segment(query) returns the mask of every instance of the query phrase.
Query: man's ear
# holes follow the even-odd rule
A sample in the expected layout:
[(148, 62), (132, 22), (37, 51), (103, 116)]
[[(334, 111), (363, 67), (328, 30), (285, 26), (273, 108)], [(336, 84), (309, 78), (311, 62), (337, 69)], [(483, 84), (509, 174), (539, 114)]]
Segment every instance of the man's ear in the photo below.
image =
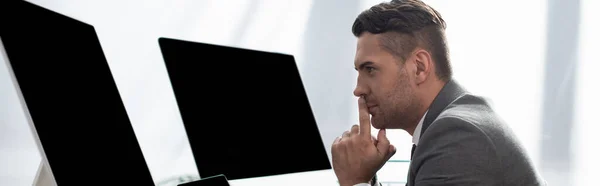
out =
[(416, 66), (416, 70), (414, 76), (415, 76), (415, 80), (417, 84), (420, 84), (426, 81), (430, 74), (434, 72), (433, 67), (434, 69), (434, 66), (433, 61), (429, 52), (425, 50), (421, 49), (417, 49), (414, 53), (415, 60), (414, 61)]

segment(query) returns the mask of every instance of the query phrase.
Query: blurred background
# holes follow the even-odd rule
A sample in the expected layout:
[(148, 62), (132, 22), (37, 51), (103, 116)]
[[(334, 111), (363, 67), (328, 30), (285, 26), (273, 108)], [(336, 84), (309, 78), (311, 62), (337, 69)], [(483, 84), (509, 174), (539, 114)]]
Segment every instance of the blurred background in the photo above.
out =
[[(357, 75), (353, 68), (356, 40), (351, 31), (352, 22), (360, 12), (382, 1), (374, 0), (241, 0), (233, 1), (211, 0), (158, 0), (134, 1), (114, 0), (92, 1), (70, 0), (28, 0), (35, 4), (93, 25), (96, 30), (150, 170), (156, 183), (184, 175), (198, 176), (197, 171), (168, 79), (157, 40), (159, 36), (252, 49), (293, 54), (298, 64), (327, 151), (334, 139), (358, 121), (356, 99), (352, 94)], [(600, 35), (600, 22), (594, 20), (600, 17), (600, 1), (594, 0), (423, 0), (440, 12), (447, 23), (447, 37), (456, 80), (471, 92), (489, 98), (497, 111), (516, 133), (549, 185), (599, 185), (595, 176), (600, 175), (599, 121), (593, 116), (600, 102), (600, 72)], [(0, 68), (0, 185), (31, 185), (41, 159), (4, 61)], [(401, 162), (410, 157), (411, 138), (405, 131), (389, 131), (388, 135), (399, 150), (392, 159)], [(379, 172), (384, 181), (390, 182), (405, 180), (407, 166), (387, 166)], [(314, 185), (326, 185), (313, 180)], [(324, 177), (331, 177), (332, 173), (327, 172)]]

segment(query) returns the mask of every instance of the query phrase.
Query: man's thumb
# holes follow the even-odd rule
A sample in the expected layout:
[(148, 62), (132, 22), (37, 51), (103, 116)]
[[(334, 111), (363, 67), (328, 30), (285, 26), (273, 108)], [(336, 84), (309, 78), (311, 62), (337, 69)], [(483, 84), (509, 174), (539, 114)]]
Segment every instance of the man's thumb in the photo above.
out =
[(385, 129), (380, 129), (378, 133), (377, 142), (377, 148), (380, 153), (386, 158), (386, 160), (392, 157), (396, 152), (396, 148), (392, 145), (390, 143), (386, 135), (386, 133)]

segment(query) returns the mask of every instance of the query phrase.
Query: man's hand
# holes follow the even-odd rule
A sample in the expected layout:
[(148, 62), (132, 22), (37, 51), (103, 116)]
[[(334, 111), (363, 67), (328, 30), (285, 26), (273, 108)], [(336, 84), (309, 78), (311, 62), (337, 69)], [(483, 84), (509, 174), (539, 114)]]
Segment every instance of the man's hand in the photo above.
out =
[(385, 163), (390, 158), (395, 154), (396, 149), (388, 140), (385, 133), (385, 129), (381, 129), (378, 134), (377, 140), (373, 139), (370, 133), (371, 126), (369, 114), (364, 98), (360, 97), (358, 101), (359, 107), (359, 117), (360, 125), (356, 125), (352, 126), (351, 130), (344, 132), (342, 136), (335, 139), (332, 148), (332, 155), (333, 167), (336, 175), (341, 186), (351, 186), (360, 183), (368, 183), (374, 177), (376, 173)]

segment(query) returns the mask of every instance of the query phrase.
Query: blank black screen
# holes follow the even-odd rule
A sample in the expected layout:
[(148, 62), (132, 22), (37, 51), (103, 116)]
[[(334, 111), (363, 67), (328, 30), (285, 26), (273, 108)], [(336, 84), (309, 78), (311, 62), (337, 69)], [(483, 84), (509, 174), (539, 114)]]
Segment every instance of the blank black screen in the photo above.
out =
[(155, 185), (149, 171), (109, 68), (93, 26), (62, 15), (24, 1), (4, 1), (1, 6), (1, 23), (0, 35), (12, 68), (46, 156), (58, 186), (83, 185), (112, 185), (116, 183), (134, 183), (141, 186)]
[(289, 55), (251, 50), (165, 38), (160, 38), (159, 43), (181, 115), (199, 172), (202, 177), (224, 174), (229, 180), (309, 171), (331, 169), (329, 161), (293, 56)]

